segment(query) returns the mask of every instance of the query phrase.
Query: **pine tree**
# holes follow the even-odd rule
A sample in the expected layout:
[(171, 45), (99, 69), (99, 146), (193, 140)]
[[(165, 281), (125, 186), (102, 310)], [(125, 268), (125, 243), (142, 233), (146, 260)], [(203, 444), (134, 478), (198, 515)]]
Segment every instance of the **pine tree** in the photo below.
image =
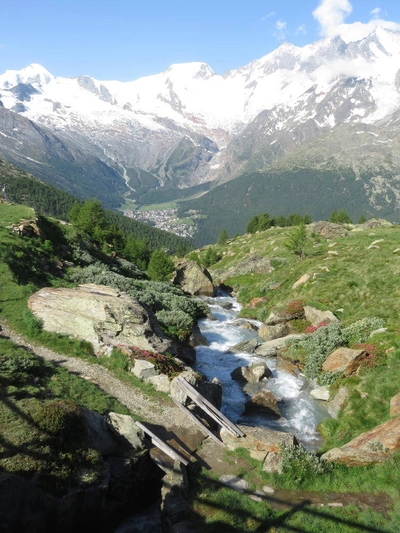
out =
[(173, 273), (175, 268), (174, 263), (170, 257), (162, 250), (155, 250), (152, 254), (148, 266), (147, 273), (149, 277), (152, 281), (168, 281)]

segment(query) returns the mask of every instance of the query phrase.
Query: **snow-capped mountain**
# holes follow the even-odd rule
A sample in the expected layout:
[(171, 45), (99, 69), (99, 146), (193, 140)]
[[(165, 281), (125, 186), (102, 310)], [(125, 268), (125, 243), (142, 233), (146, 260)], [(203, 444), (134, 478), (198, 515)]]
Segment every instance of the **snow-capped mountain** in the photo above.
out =
[[(237, 177), (241, 172), (262, 168), (275, 163), (282, 157), (324, 133), (345, 124), (359, 123), (377, 125), (400, 109), (400, 33), (378, 27), (368, 37), (356, 42), (345, 42), (339, 37), (319, 41), (301, 48), (285, 43), (273, 52), (241, 68), (218, 75), (205, 63), (172, 64), (165, 72), (130, 82), (99, 81), (88, 76), (73, 78), (55, 77), (40, 65), (32, 65), (20, 71), (7, 71), (0, 76), (0, 100), (6, 112), (15, 113), (37, 128), (42, 138), (49, 132), (74, 152), (78, 149), (97, 159), (111, 169), (111, 180), (117, 181), (115, 173), (126, 182), (126, 191), (136, 200), (151, 189), (179, 189), (209, 181), (217, 183)], [(3, 155), (18, 158), (19, 165), (24, 158), (21, 128), (4, 130), (4, 121), (0, 119), (0, 148), (8, 136), (8, 147), (2, 149)], [(48, 165), (32, 148), (25, 162), (27, 169), (32, 170), (29, 159), (40, 159), (36, 169)], [(10, 141), (17, 134), (19, 145)]]

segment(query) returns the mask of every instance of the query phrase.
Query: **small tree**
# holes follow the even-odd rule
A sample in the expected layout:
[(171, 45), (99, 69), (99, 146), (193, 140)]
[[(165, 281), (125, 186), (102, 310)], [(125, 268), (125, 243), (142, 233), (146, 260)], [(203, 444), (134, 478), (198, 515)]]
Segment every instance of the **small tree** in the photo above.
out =
[(329, 222), (340, 224), (350, 224), (353, 222), (344, 208), (342, 208), (338, 211), (334, 210), (331, 214), (329, 220)]
[(364, 216), (366, 215), (361, 215), (359, 218), (357, 223), (360, 224), (364, 224), (367, 220), (368, 219)]
[(149, 277), (152, 281), (168, 281), (173, 273), (175, 268), (174, 263), (170, 257), (162, 250), (155, 250), (152, 254), (148, 266), (147, 273)]
[(149, 262), (150, 256), (150, 252), (146, 239), (135, 239), (134, 235), (131, 233), (129, 233), (123, 254), (126, 259), (135, 264), (142, 270), (146, 270)]
[(206, 254), (204, 256), (202, 261), (202, 265), (207, 268), (220, 260), (220, 255), (218, 254), (217, 253), (215, 249), (211, 247), (210, 246), (207, 250)]
[(228, 234), (226, 229), (224, 229), (222, 230), (217, 242), (218, 245), (225, 245), (228, 240)]
[(310, 243), (308, 235), (307, 237), (306, 227), (304, 222), (299, 225), (294, 227), (292, 231), (289, 233), (288, 237), (284, 243), (283, 243), (285, 247), (296, 255), (297, 255), (300, 261), (305, 258), (305, 248)]
[(270, 228), (273, 222), (273, 221), (270, 220), (268, 212), (263, 214), (254, 216), (249, 222), (246, 231), (248, 233), (254, 233), (257, 231), (264, 231)]

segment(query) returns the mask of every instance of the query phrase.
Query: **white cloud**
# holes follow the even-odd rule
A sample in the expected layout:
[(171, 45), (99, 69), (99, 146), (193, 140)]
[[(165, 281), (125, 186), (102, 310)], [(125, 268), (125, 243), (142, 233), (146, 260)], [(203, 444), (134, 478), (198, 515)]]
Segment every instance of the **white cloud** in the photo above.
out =
[(301, 25), (296, 29), (295, 34), (296, 35), (302, 34), (305, 35), (307, 34), (306, 26), (304, 24), (302, 25)]
[(275, 25), (276, 31), (274, 32), (274, 36), (278, 39), (283, 41), (286, 37), (287, 23), (286, 21), (278, 20)]
[(272, 11), (266, 14), (266, 15), (262, 17), (262, 21), (264, 21), (274, 16), (275, 15), (275, 11)]
[(375, 17), (378, 18), (381, 12), (381, 8), (377, 7), (375, 8), (370, 12), (371, 16), (375, 18)]
[(320, 26), (320, 34), (325, 37), (334, 37), (337, 33), (338, 28), (352, 12), (352, 6), (348, 0), (322, 0), (319, 6), (312, 13), (314, 18), (316, 19)]
[(320, 34), (324, 37), (331, 38), (340, 35), (345, 42), (349, 42), (361, 40), (371, 33), (379, 26), (383, 28), (395, 31), (400, 31), (400, 24), (382, 19), (380, 17), (381, 9), (377, 7), (371, 11), (371, 20), (366, 23), (357, 22), (350, 24), (343, 23), (352, 11), (352, 6), (349, 0), (321, 0), (320, 5), (316, 8), (312, 14), (320, 26)]

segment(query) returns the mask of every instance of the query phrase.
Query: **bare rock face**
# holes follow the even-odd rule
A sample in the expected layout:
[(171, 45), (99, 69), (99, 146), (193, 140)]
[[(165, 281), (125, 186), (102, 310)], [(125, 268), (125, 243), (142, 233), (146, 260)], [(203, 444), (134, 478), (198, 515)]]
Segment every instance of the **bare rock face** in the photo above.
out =
[(109, 353), (112, 348), (119, 345), (134, 346), (144, 350), (175, 354), (177, 349), (174, 343), (163, 334), (159, 328), (154, 314), (140, 305), (138, 301), (129, 295), (116, 289), (102, 285), (86, 284), (73, 289), (67, 288), (43, 288), (30, 297), (28, 304), (35, 316), (41, 319), (45, 330), (72, 336), (92, 343), (96, 354)]
[(185, 293), (194, 296), (214, 296), (216, 292), (211, 276), (207, 269), (202, 267), (193, 261), (183, 260), (176, 264), (176, 273), (173, 282), (175, 285), (179, 285)]
[(330, 354), (322, 366), (323, 372), (341, 372), (347, 377), (355, 373), (367, 356), (366, 352), (362, 350), (355, 350), (347, 348), (339, 348)]

